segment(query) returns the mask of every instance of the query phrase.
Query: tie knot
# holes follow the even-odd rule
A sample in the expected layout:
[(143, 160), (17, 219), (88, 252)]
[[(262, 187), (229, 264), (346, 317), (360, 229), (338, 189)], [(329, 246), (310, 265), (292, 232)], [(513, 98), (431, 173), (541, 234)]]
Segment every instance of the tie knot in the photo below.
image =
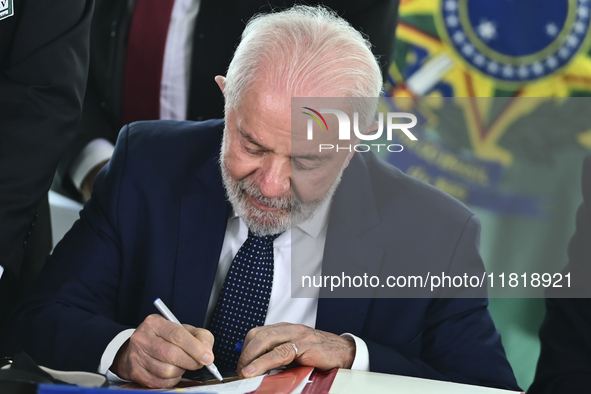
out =
[(272, 235), (258, 236), (252, 233), (249, 228), (248, 237), (248, 238), (266, 245), (273, 242), (273, 241), (283, 233), (274, 234)]

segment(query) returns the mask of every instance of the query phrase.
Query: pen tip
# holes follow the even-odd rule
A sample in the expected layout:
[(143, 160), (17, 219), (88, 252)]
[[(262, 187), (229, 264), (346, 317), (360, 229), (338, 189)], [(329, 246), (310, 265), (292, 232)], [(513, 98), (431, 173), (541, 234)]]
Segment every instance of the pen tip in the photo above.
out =
[(223, 380), (222, 378), (221, 383), (225, 383), (224, 378)]

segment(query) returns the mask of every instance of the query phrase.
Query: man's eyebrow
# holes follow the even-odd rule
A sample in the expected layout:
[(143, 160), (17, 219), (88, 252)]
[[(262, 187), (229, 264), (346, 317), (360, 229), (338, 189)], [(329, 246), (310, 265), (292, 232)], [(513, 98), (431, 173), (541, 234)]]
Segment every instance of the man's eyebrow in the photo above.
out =
[(330, 157), (328, 155), (308, 154), (305, 154), (301, 155), (292, 155), (291, 158), (293, 160), (302, 160), (300, 159), (306, 160), (322, 162), (329, 160)]
[(238, 131), (240, 135), (244, 137), (247, 141), (265, 150), (269, 150), (268, 148), (262, 145), (252, 138), (252, 136), (248, 134), (239, 128), (237, 128)]

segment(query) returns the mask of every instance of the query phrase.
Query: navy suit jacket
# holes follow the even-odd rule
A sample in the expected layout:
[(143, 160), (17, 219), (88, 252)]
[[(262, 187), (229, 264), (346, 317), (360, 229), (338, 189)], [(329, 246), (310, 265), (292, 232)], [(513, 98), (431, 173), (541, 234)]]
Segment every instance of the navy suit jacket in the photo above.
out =
[[(527, 393), (536, 394), (573, 393), (588, 392), (591, 384), (591, 298), (546, 298), (546, 315), (539, 332), (541, 344), (541, 351), (534, 380)], [(576, 230), (569, 244), (568, 251), (569, 262), (563, 271), (564, 274), (571, 273), (575, 296), (589, 296), (589, 284), (591, 280), (591, 155), (587, 155), (584, 161), (582, 173), (582, 186), (583, 202), (577, 211)], [(547, 288), (546, 297), (558, 297), (563, 289)]]
[[(156, 310), (151, 303), (160, 296), (182, 322), (197, 326), (203, 326), (230, 210), (223, 187), (218, 163), (223, 120), (202, 122), (157, 121), (134, 123), (122, 129), (112, 160), (98, 176), (92, 198), (85, 206), (78, 220), (49, 258), (35, 291), (19, 308), (13, 322), (10, 341), (18, 348), (24, 348), (37, 362), (55, 368), (96, 370), (103, 351), (112, 338), (123, 329), (135, 327)], [(435, 267), (452, 266), (458, 261), (469, 261), (474, 265), (482, 265), (478, 250), (479, 225), (474, 215), (463, 205), (432, 187), (406, 175), (370, 154), (362, 153), (354, 156), (335, 195), (330, 213), (322, 272), (328, 272), (339, 266), (336, 250), (367, 262), (369, 276), (387, 266), (427, 261)], [(338, 334), (349, 332), (364, 339), (368, 346), (371, 371), (391, 373), (516, 389), (517, 385), (487, 308), (487, 299), (323, 299), (318, 304), (316, 328)], [(356, 206), (355, 216), (344, 214)]]

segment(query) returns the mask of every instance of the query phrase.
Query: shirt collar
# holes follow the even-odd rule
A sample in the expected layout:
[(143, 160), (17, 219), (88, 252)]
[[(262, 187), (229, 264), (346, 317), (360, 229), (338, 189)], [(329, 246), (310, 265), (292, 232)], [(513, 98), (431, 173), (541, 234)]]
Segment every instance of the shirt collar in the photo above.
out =
[(331, 199), (326, 199), (319, 208), (315, 215), (310, 218), (297, 226), (299, 228), (313, 238), (317, 238), (322, 230), (326, 225), (328, 218), (328, 213), (331, 202)]

